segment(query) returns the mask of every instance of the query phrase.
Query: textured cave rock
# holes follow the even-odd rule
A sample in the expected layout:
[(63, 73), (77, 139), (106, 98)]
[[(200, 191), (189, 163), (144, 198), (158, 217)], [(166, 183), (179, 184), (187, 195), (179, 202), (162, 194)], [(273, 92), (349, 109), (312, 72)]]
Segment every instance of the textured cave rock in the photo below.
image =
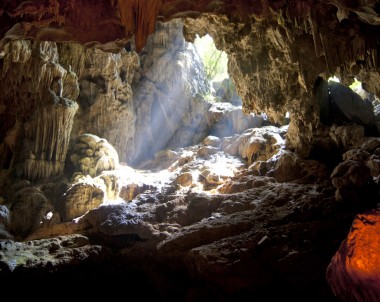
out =
[[(306, 145), (312, 141), (312, 134), (318, 119), (318, 115), (314, 107), (317, 107), (312, 98), (308, 99), (306, 88), (311, 90), (313, 82), (309, 84), (309, 88), (305, 87), (305, 79), (301, 78), (298, 67), (292, 60), (292, 52), (310, 52), (309, 56), (313, 56), (313, 44), (304, 43), (294, 50), (295, 42), (290, 43), (286, 30), (279, 25), (268, 26), (264, 31), (253, 22), (241, 26), (232, 24), (222, 17), (211, 15), (205, 16), (195, 19), (187, 19), (185, 23), (187, 37), (192, 38), (195, 33), (203, 34), (208, 33), (212, 36), (217, 46), (228, 54), (229, 60), (228, 66), (230, 74), (243, 101), (243, 108), (249, 112), (265, 112), (273, 122), (281, 123), (286, 112), (290, 112), (292, 118), (288, 134), (288, 144), (296, 148), (300, 147), (300, 153), (307, 154)], [(316, 63), (313, 69), (310, 65), (310, 74), (316, 67), (324, 65)], [(303, 128), (302, 134), (297, 130)], [(302, 39), (308, 41), (307, 36)], [(323, 70), (317, 70), (317, 74)], [(321, 60), (316, 57), (316, 61)], [(286, 74), (285, 78), (281, 77)]]
[[(4, 19), (1, 24), (2, 28), (1, 35), (5, 41), (26, 37), (42, 40), (59, 41), (78, 41), (89, 46), (96, 45), (100, 48), (111, 51), (118, 51), (135, 33), (136, 43), (139, 51), (143, 46), (147, 37), (154, 29), (154, 25), (160, 6), (160, 1), (156, 0), (138, 1), (100, 1), (92, 3), (82, 0), (73, 5), (64, 1), (36, 1), (23, 3), (23, 1), (5, 1), (1, 3), (0, 12)], [(24, 17), (30, 20), (22, 24), (17, 22)], [(99, 14), (101, 14), (102, 22), (99, 22)]]
[(2, 106), (1, 117), (1, 130), (0, 161), (2, 169), (16, 169), (16, 174), (30, 180), (41, 179), (61, 173), (63, 170), (73, 122), (78, 107), (75, 101), (79, 93), (79, 89), (76, 80), (76, 75), (62, 67), (59, 63), (57, 47), (55, 43), (45, 42), (33, 42), (26, 40), (12, 41), (5, 45), (5, 55), (1, 62), (3, 69), (0, 82), (2, 93), (0, 99)]
[[(16, 261), (10, 276), (9, 254), (19, 259), (18, 252), (6, 251), (0, 260), (3, 265), (1, 271), (8, 278), (15, 277), (23, 271), (33, 273), (60, 255), (65, 255), (63, 261), (54, 262), (50, 268), (62, 273), (67, 268), (81, 268), (80, 264), (96, 261), (103, 276), (111, 278), (115, 271), (107, 271), (102, 265), (104, 259), (117, 261), (119, 269), (125, 273), (133, 268), (143, 271), (152, 284), (156, 284), (157, 298), (186, 300), (196, 295), (203, 297), (205, 292), (211, 300), (222, 296), (228, 301), (244, 297), (245, 293), (261, 298), (268, 297), (268, 288), (274, 289), (268, 298), (275, 298), (280, 291), (284, 297), (301, 300), (313, 294), (320, 301), (332, 298), (325, 280), (325, 270), (333, 254), (337, 249), (353, 217), (350, 211), (342, 211), (334, 200), (334, 188), (330, 183), (307, 177), (300, 183), (292, 182), (293, 178), (284, 178), (290, 169), (301, 170), (302, 162), (294, 153), (294, 159), (284, 161), (289, 164), (273, 175), (278, 178), (257, 175), (254, 169), (246, 169), (247, 161), (221, 153), (222, 139), (209, 136), (203, 144), (161, 153), (161, 157), (155, 159), (158, 170), (167, 165), (172, 176), (161, 174), (153, 175), (154, 183), (145, 182), (146, 191), (118, 203), (108, 202), (106, 195), (115, 196), (116, 192), (106, 193), (113, 188), (120, 194), (129, 180), (138, 184), (139, 171), (123, 166), (114, 171), (104, 171), (95, 178), (88, 176), (87, 184), (104, 182), (100, 195), (105, 200), (98, 206), (88, 208), (82, 217), (76, 217), (70, 222), (40, 227), (28, 236), (27, 240), (51, 237), (56, 237), (45, 241), (43, 249), (51, 246), (50, 250), (39, 254), (42, 259), (35, 259), (33, 246), (43, 241), (32, 241), (26, 249), (22, 243), (19, 247), (27, 261)], [(271, 126), (248, 131), (252, 137), (265, 137), (260, 155), (261, 162), (281, 162), (283, 139), (284, 131)], [(67, 240), (65, 236), (74, 233), (85, 234), (87, 238), (79, 248), (75, 244), (66, 247), (59, 242)], [(81, 185), (79, 176), (76, 183), (67, 190), (64, 199), (81, 202), (97, 195), (70, 197)], [(193, 175), (191, 187), (175, 186), (176, 176), (187, 173)], [(219, 153), (200, 156), (198, 150), (212, 143)], [(376, 150), (376, 142), (372, 140), (365, 144), (366, 152)], [(220, 183), (207, 183), (207, 175), (219, 175)], [(107, 185), (105, 180), (113, 174), (117, 179)], [(237, 141), (240, 135), (245, 143), (247, 134), (235, 135)], [(231, 168), (229, 175), (220, 168)], [(82, 209), (82, 205), (77, 206), (73, 203), (73, 209)], [(68, 212), (74, 216), (82, 213)], [(304, 164), (306, 171), (311, 166)], [(275, 160), (273, 152), (279, 155)], [(109, 248), (114, 254), (108, 255)]]
[(380, 256), (379, 258), (380, 250), (378, 238), (380, 230), (380, 209), (374, 209), (374, 210), (358, 215), (355, 219), (346, 240), (342, 243), (339, 249), (332, 259), (327, 271), (327, 279), (332, 288), (334, 294), (344, 301), (376, 301), (380, 299)]
[[(280, 121), (286, 112), (290, 112), (292, 118), (288, 134), (287, 144), (303, 156), (308, 155), (314, 143), (314, 135), (318, 126), (318, 106), (312, 94), (314, 83), (320, 75), (327, 79), (332, 74), (340, 75), (345, 85), (356, 76), (370, 93), (379, 94), (377, 42), (379, 18), (377, 4), (373, 2), (359, 2), (341, 1), (327, 2), (322, 0), (313, 2), (307, 1), (290, 2), (278, 1), (237, 1), (231, 2), (210, 0), (198, 2), (168, 1), (135, 1), (126, 2), (120, 1), (100, 1), (95, 5), (90, 5), (83, 0), (72, 6), (65, 2), (57, 1), (50, 3), (30, 3), (21, 5), (7, 1), (1, 4), (1, 13), (4, 17), (4, 27), (1, 33), (3, 43), (22, 37), (41, 38), (62, 41), (75, 40), (88, 45), (96, 45), (101, 48), (115, 51), (122, 48), (135, 33), (136, 50), (141, 51), (149, 34), (154, 31), (156, 19), (165, 20), (176, 18), (186, 18), (185, 36), (190, 40), (194, 39), (196, 33), (202, 34), (209, 33), (214, 39), (218, 47), (226, 51), (229, 56), (229, 71), (233, 79), (246, 111), (266, 112), (274, 122)], [(99, 11), (104, 12), (102, 24), (108, 25), (102, 27), (94, 19)]]
[[(317, 251), (326, 239), (327, 225), (335, 226), (336, 222), (334, 218), (329, 222), (328, 213), (333, 205), (320, 189), (311, 185), (301, 185), (293, 183), (277, 183), (274, 178), (258, 177), (251, 174), (237, 179), (234, 189), (228, 194), (207, 197), (201, 195), (189, 196), (188, 211), (193, 207), (203, 214), (209, 210), (211, 215), (188, 226), (183, 228), (159, 244), (159, 254), (165, 264), (176, 271), (185, 267), (193, 278), (208, 285), (207, 290), (217, 300), (220, 294), (228, 301), (239, 298), (245, 298), (247, 294), (262, 299), (270, 299), (279, 298), (278, 292), (283, 297), (301, 300), (300, 296), (313, 294), (317, 301), (322, 301), (327, 294), (325, 286), (317, 280), (324, 279), (324, 268), (329, 260)], [(319, 211), (319, 203), (324, 203), (325, 214)], [(236, 194), (240, 184), (241, 194)], [(299, 212), (290, 209), (299, 207)], [(324, 216), (323, 223), (317, 220)], [(311, 194), (305, 194), (309, 189)], [(322, 248), (325, 252), (327, 247)]]
[(148, 39), (147, 44), (140, 54), (141, 67), (136, 72), (134, 82), (134, 102), (136, 109), (136, 133), (134, 145), (127, 157), (127, 162), (134, 163), (150, 158), (161, 149), (186, 146), (199, 142), (205, 137), (208, 126), (207, 121), (204, 117), (211, 105), (200, 98), (195, 98), (196, 94), (203, 95), (209, 92), (209, 88), (201, 60), (194, 46), (184, 40), (182, 32), (182, 22), (177, 20), (167, 23), (157, 23), (155, 33)]
[(138, 236), (133, 240), (145, 240), (149, 239), (151, 240), (157, 238), (161, 233), (153, 227), (149, 222), (148, 213), (138, 213), (134, 208), (137, 204), (120, 204), (118, 205), (106, 205), (99, 208), (88, 213), (84, 218), (95, 230), (95, 231), (108, 236), (118, 236), (122, 235), (131, 236), (132, 240), (134, 236)]
[(335, 82), (329, 82), (329, 95), (330, 97), (332, 110), (331, 111), (332, 118), (331, 119), (333, 123), (338, 124), (342, 124), (346, 122), (353, 122), (362, 125), (369, 126), (374, 124), (374, 109), (371, 103), (365, 101), (358, 95), (352, 92), (352, 90), (345, 86)]
[(61, 63), (70, 66), (71, 70), (77, 74), (80, 91), (78, 99), (79, 109), (75, 119), (71, 138), (75, 139), (76, 137), (85, 133), (90, 133), (107, 139), (119, 154), (121, 161), (125, 161), (127, 155), (133, 147), (133, 140), (135, 136), (135, 124), (136, 116), (134, 112), (135, 109), (132, 100), (132, 92), (131, 85), (135, 69), (138, 65), (138, 56), (132, 52), (128, 52), (123, 49), (116, 53), (105, 52), (101, 50), (92, 48), (85, 48), (79, 44), (71, 43), (63, 43), (58, 46)]
[(0, 239), (13, 239), (13, 237), (8, 231), (8, 229), (10, 221), (10, 213), (8, 207), (5, 205), (0, 205)]
[(109, 252), (106, 248), (94, 245), (90, 245), (89, 239), (82, 235), (77, 234), (68, 236), (61, 236), (60, 238), (46, 239), (24, 242), (15, 242), (8, 240), (2, 241), (0, 244), (1, 255), (0, 266), (0, 277), (4, 276), (5, 273), (12, 272), (15, 274), (22, 274), (23, 269), (27, 267), (31, 270), (38, 276), (38, 273), (45, 270), (45, 273), (55, 271), (59, 268), (62, 269), (67, 268), (75, 264), (85, 263), (97, 261), (108, 256)]
[(90, 176), (74, 183), (67, 191), (66, 196), (64, 207), (64, 221), (69, 221), (84, 214), (90, 210), (98, 207), (104, 202), (105, 198), (105, 187), (104, 183), (93, 180)]
[(104, 171), (111, 170), (115, 170), (119, 164), (119, 159), (118, 154), (114, 148), (106, 139), (90, 134), (84, 134), (77, 137), (73, 148), (70, 152), (70, 160), (73, 167), (73, 171), (85, 175), (90, 175), (91, 177), (95, 177), (99, 175)]
[(33, 187), (27, 187), (20, 190), (15, 194), (14, 199), (10, 208), (11, 215), (10, 219), (11, 223), (10, 225), (10, 229), (13, 233), (23, 237), (34, 231), (41, 226), (46, 219), (47, 221), (48, 213), (51, 212), (51, 214), (54, 210), (53, 206), (40, 189)]
[(284, 147), (285, 143), (283, 138), (286, 132), (287, 128), (277, 128), (269, 125), (268, 127), (249, 129), (245, 131), (242, 135), (235, 135), (231, 137), (227, 137), (222, 144), (222, 149), (227, 153), (233, 155), (238, 155), (248, 160), (249, 165), (256, 161), (262, 160), (265, 161), (267, 160), (279, 151), (279, 149)]
[[(228, 18), (217, 14), (200, 15), (193, 19), (187, 18), (185, 24), (185, 37), (191, 40), (198, 34), (210, 34), (219, 48), (227, 52), (229, 59), (229, 72), (243, 101), (243, 108), (251, 112), (266, 112), (274, 122), (280, 122), (286, 112), (290, 112), (291, 119), (286, 144), (303, 156), (307, 156), (316, 142), (316, 135), (319, 123), (319, 105), (313, 95), (314, 83), (321, 74), (326, 78), (332, 74), (339, 74), (347, 86), (355, 75), (362, 74), (361, 80), (367, 80), (370, 91), (376, 93), (379, 88), (375, 77), (365, 76), (377, 68), (376, 54), (379, 49), (373, 39), (377, 31), (375, 18), (364, 18), (361, 12), (360, 22), (354, 14), (346, 16), (343, 21), (337, 19), (336, 10), (333, 4), (313, 4), (302, 2), (291, 4), (275, 5), (275, 1), (267, 4), (268, 11), (264, 9), (259, 12), (267, 14), (264, 19), (252, 17), (249, 22), (238, 23), (230, 22)], [(339, 7), (343, 3), (333, 3)], [(270, 14), (269, 7), (275, 9)], [(369, 15), (375, 11), (368, 9)], [(360, 5), (356, 10), (361, 11)]]
[(242, 110), (241, 106), (236, 106), (228, 102), (214, 102), (206, 115), (209, 125), (208, 134), (219, 137), (224, 137), (231, 136), (235, 134), (240, 134), (249, 128), (258, 128), (264, 125), (265, 120), (263, 115), (245, 114)]
[(372, 204), (374, 207), (378, 201), (379, 196), (378, 192), (379, 188), (375, 181), (378, 176), (380, 175), (378, 150), (380, 145), (380, 139), (377, 137), (369, 137), (361, 145), (348, 151), (343, 154), (343, 161), (336, 166), (330, 175), (332, 183), (336, 189), (335, 198), (340, 201), (344, 200), (354, 202), (365, 204)]
[[(348, 84), (348, 79), (356, 75), (363, 81), (363, 86), (373, 93), (379, 90), (376, 79), (376, 57), (377, 45), (373, 38), (376, 34), (376, 8), (371, 4), (346, 5), (342, 2), (327, 4), (322, 1), (312, 6), (309, 2), (289, 3), (266, 2), (265, 5), (249, 5), (241, 0), (226, 8), (222, 2), (207, 1), (197, 4), (180, 5), (175, 1), (160, 3), (152, 0), (150, 4), (139, 1), (134, 1), (126, 5), (119, 3), (107, 4), (102, 1), (92, 8), (81, 2), (73, 7), (68, 7), (63, 16), (59, 10), (51, 10), (52, 14), (58, 14), (62, 24), (55, 28), (48, 28), (52, 21), (46, 14), (48, 8), (43, 5), (36, 10), (32, 4), (18, 7), (5, 3), (3, 14), (14, 17), (27, 14), (30, 18), (21, 31), (33, 37), (45, 29), (65, 33), (70, 37), (81, 36), (80, 41), (85, 42), (81, 31), (73, 32), (64, 23), (71, 24), (77, 22), (72, 18), (63, 17), (70, 12), (82, 9), (87, 12), (104, 8), (107, 12), (106, 24), (114, 17), (115, 22), (109, 33), (109, 39), (121, 33), (123, 26), (127, 37), (136, 30), (136, 37), (140, 50), (149, 32), (153, 31), (155, 24), (152, 20), (159, 14), (166, 18), (171, 18), (175, 15), (183, 17), (190, 16), (195, 19), (186, 19), (185, 37), (192, 39), (196, 33), (210, 33), (219, 47), (228, 53), (230, 60), (230, 71), (238, 91), (243, 99), (243, 106), (246, 111), (266, 112), (274, 122), (280, 122), (286, 112), (290, 112), (292, 117), (287, 137), (288, 146), (296, 150), (303, 156), (308, 155), (313, 146), (318, 142), (314, 134), (318, 131), (318, 106), (312, 93), (314, 83), (320, 75), (327, 77), (331, 74), (340, 74), (344, 82)], [(103, 79), (99, 72), (90, 73), (89, 78), (83, 81), (83, 87), (95, 88), (92, 82), (104, 89)], [(115, 133), (97, 133), (90, 131), (103, 137), (107, 137), (117, 150), (124, 151), (121, 146), (129, 136), (124, 134), (122, 138), (115, 138)], [(114, 121), (107, 118), (98, 119), (98, 114), (94, 112), (91, 123), (99, 128), (106, 123)], [(95, 41), (106, 43), (102, 31), (94, 32), (87, 27), (89, 40), (97, 35), (103, 36)], [(136, 24), (131, 24), (127, 17), (131, 8), (137, 9)], [(4, 43), (19, 36), (14, 32), (4, 39)], [(34, 18), (39, 18), (40, 22), (32, 26)], [(96, 112), (105, 107), (100, 105)], [(200, 15), (194, 12), (208, 12)], [(212, 14), (216, 10), (220, 14)], [(84, 95), (84, 99), (88, 100), (88, 96)], [(120, 18), (115, 16), (120, 12)], [(58, 32), (56, 38), (60, 40)]]

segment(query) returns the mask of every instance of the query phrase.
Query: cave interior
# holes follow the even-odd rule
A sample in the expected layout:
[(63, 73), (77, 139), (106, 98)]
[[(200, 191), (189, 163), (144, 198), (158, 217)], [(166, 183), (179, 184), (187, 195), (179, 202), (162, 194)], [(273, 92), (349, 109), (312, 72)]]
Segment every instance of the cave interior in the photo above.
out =
[[(346, 0), (197, 0), (77, 0), (3, 0), (0, 4), (0, 285), (20, 287), (12, 294), (16, 297), (42, 297), (50, 291), (68, 299), (74, 294), (65, 290), (68, 281), (77, 287), (76, 297), (123, 296), (169, 301), (380, 301), (380, 5), (378, 1)], [(199, 47), (202, 38), (210, 41), (207, 49)]]

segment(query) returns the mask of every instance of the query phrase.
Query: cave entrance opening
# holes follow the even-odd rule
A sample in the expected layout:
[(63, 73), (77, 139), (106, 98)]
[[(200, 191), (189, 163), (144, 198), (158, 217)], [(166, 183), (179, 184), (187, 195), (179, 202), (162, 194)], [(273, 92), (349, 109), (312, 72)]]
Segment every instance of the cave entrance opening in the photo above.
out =
[(269, 123), (266, 113), (254, 114), (256, 113), (244, 114), (242, 108), (243, 101), (236, 89), (235, 83), (228, 73), (228, 57), (227, 53), (217, 48), (211, 35), (207, 34), (200, 36), (197, 34), (194, 40), (193, 45), (196, 51), (200, 56), (207, 82), (208, 89), (206, 93), (201, 96), (204, 100), (212, 105), (209, 111), (215, 119), (209, 133), (211, 135), (223, 138), (244, 132), (247, 129), (260, 127)]
[(242, 100), (236, 91), (235, 85), (228, 73), (228, 58), (227, 53), (221, 50), (217, 49), (212, 37), (208, 34), (201, 37), (197, 34), (193, 44), (202, 61), (206, 77), (210, 88), (207, 94), (203, 95), (206, 101), (213, 103), (220, 102), (229, 103), (236, 106), (242, 106)]
[(267, 123), (267, 116), (263, 114), (245, 114), (242, 109), (242, 100), (236, 91), (235, 84), (228, 74), (228, 58), (226, 53), (217, 49), (213, 40), (210, 35), (195, 38), (194, 43), (187, 42), (183, 35), (183, 23), (179, 18), (168, 22), (157, 22), (155, 31), (148, 39), (146, 45), (139, 54), (140, 64), (134, 77), (132, 85), (133, 95), (133, 102), (136, 114), (136, 134), (133, 141), (133, 148), (127, 155), (126, 162), (133, 167), (143, 169), (151, 169), (151, 161), (159, 158), (163, 163), (162, 155), (167, 152), (202, 144), (208, 136), (213, 136), (221, 140), (226, 137), (241, 134), (247, 129), (260, 127)]

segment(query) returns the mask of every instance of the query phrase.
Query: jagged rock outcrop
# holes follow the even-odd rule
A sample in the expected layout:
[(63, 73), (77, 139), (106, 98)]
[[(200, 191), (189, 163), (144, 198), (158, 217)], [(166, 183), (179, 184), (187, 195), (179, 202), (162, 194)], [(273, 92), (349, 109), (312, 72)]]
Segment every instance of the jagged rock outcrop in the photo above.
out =
[[(136, 202), (131, 204), (107, 205), (98, 208), (88, 213), (84, 218), (94, 229), (94, 231), (107, 236), (118, 236), (122, 235), (131, 236), (132, 240), (151, 240), (160, 236), (160, 232), (152, 226), (149, 220), (149, 213), (144, 213), (136, 211)], [(136, 236), (136, 238), (132, 237)]]
[(214, 102), (207, 113), (207, 119), (209, 122), (209, 126), (208, 134), (219, 137), (224, 137), (231, 136), (235, 134), (241, 134), (245, 130), (249, 128), (258, 128), (264, 125), (265, 118), (261, 115), (249, 114), (245, 114), (242, 110), (241, 106), (236, 106), (227, 102)]
[(82, 235), (74, 234), (76, 235), (64, 236), (58, 238), (46, 239), (24, 242), (17, 242), (6, 240), (0, 242), (0, 278), (6, 273), (11, 272), (15, 274), (22, 273), (23, 269), (27, 268), (35, 271), (36, 275), (42, 270), (53, 272), (59, 268), (61, 269), (68, 268), (74, 264), (82, 264), (92, 262), (96, 259), (98, 261), (103, 257), (108, 256), (109, 252), (107, 249), (101, 246), (91, 245), (89, 239)]
[(245, 131), (242, 135), (237, 135), (226, 138), (223, 142), (222, 147), (225, 152), (232, 155), (238, 155), (247, 160), (249, 165), (256, 161), (260, 161), (261, 160), (266, 161), (275, 154), (282, 148), (285, 146), (284, 137), (286, 133), (287, 127), (281, 128), (277, 128), (269, 125), (268, 127), (249, 129)]

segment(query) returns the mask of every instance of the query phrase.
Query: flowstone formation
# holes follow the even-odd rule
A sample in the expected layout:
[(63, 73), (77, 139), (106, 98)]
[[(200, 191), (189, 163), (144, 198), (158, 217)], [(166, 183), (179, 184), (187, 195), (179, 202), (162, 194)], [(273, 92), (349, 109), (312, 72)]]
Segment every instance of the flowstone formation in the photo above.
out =
[(87, 48), (75, 43), (61, 43), (59, 47), (60, 62), (66, 66), (70, 66), (72, 71), (76, 73), (78, 77), (77, 81), (79, 86), (80, 92), (77, 100), (79, 107), (75, 120), (71, 136), (73, 140), (78, 136), (86, 133), (90, 133), (107, 139), (119, 153), (121, 162), (126, 160), (126, 154), (130, 153), (134, 146), (133, 141), (135, 137), (135, 125), (136, 119), (135, 110), (132, 99), (133, 94), (131, 85), (135, 70), (138, 65), (138, 56), (133, 52), (128, 52), (122, 49), (116, 53), (105, 52), (101, 50), (92, 48)]
[(1, 91), (1, 128), (0, 163), (2, 169), (16, 170), (16, 174), (31, 181), (57, 175), (63, 172), (66, 155), (69, 144), (74, 117), (78, 109), (76, 101), (79, 93), (76, 75), (59, 64), (57, 44), (49, 42), (34, 42), (25, 40), (11, 42), (5, 45), (4, 56), (2, 60)]

